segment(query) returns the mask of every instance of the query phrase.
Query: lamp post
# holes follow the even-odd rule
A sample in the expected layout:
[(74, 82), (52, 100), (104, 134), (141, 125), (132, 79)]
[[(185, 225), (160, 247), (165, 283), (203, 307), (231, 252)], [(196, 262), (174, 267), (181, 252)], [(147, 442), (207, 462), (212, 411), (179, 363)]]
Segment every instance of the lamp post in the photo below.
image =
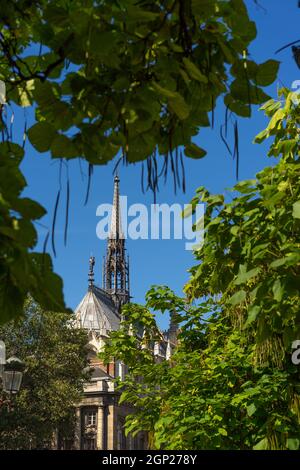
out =
[[(4, 341), (0, 341), (0, 377), (2, 380), (2, 387), (3, 391), (9, 394), (9, 396), (17, 393), (20, 389), (23, 373), (24, 368), (24, 364), (21, 360), (14, 356), (13, 356), (6, 360), (6, 349)], [(0, 407), (5, 404), (9, 404), (7, 405), (10, 406), (10, 399), (8, 400), (0, 400)]]

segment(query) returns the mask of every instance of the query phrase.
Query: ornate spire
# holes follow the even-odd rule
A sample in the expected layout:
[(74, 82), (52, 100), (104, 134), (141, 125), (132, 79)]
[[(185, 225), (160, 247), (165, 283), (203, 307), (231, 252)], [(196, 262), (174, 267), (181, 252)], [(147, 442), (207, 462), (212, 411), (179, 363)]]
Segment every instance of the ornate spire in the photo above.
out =
[(114, 182), (114, 192), (110, 233), (107, 242), (107, 250), (103, 265), (103, 289), (110, 294), (118, 310), (123, 304), (128, 302), (130, 298), (129, 289), (129, 275), (128, 258), (126, 259), (125, 241), (121, 226), (120, 200), (119, 187), (119, 177), (115, 175)]
[(120, 203), (119, 184), (120, 181), (118, 176), (116, 175), (114, 179), (114, 188), (113, 203), (111, 219), (111, 225), (109, 238), (111, 239), (115, 239), (124, 238), (124, 236), (122, 232), (121, 219)]
[(94, 281), (94, 273), (95, 257), (91, 256), (89, 260), (89, 272), (88, 277), (89, 289), (92, 289)]

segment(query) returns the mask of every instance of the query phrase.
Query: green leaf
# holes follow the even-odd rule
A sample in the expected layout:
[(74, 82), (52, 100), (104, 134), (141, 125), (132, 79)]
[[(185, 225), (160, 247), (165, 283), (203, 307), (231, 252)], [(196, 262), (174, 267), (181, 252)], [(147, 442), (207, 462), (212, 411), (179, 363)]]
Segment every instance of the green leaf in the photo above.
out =
[(224, 98), (224, 103), (228, 108), (229, 109), (238, 115), (244, 117), (250, 117), (251, 115), (251, 109), (249, 105), (244, 103), (239, 100), (234, 99), (232, 95), (231, 94), (227, 94)]
[(253, 448), (255, 450), (267, 450), (268, 448), (268, 440), (266, 437), (264, 438), (256, 444)]
[[(53, 272), (53, 267), (51, 257), (46, 253), (40, 253), (34, 252), (29, 254), (32, 265), (32, 270), (36, 281), (32, 284), (31, 293), (37, 302), (46, 309), (56, 311), (65, 311), (66, 307), (64, 302), (63, 291), (63, 283), (61, 278)], [(46, 284), (47, 289), (42, 288)]]
[(39, 204), (35, 201), (28, 198), (21, 198), (16, 201), (14, 205), (14, 210), (18, 211), (19, 212), (25, 217), (31, 219), (38, 219), (42, 217), (42, 216), (46, 214), (46, 210)]
[(225, 41), (222, 41), (222, 40), (218, 38), (218, 43), (220, 47), (221, 48), (227, 62), (231, 64), (234, 63), (235, 59), (235, 58), (229, 47), (227, 46)]
[[(90, 46), (92, 51), (92, 55), (96, 57), (98, 61), (99, 61), (107, 67), (111, 69), (119, 69), (120, 64), (120, 60), (119, 56), (117, 52), (118, 44), (120, 37), (117, 31), (101, 31), (100, 28), (92, 28), (90, 39)], [(129, 22), (129, 18), (126, 20)], [(101, 47), (98, 45), (101, 44)]]
[(198, 159), (196, 158), (203, 158), (207, 153), (204, 149), (200, 148), (197, 144), (193, 143), (192, 143), (185, 145), (185, 150), (184, 152), (187, 157)]
[(292, 216), (295, 218), (300, 219), (300, 200), (296, 201), (293, 205), (293, 209)]
[(236, 237), (239, 233), (240, 229), (240, 227), (236, 225), (230, 228), (230, 233), (234, 236)]
[(270, 263), (270, 267), (273, 268), (279, 267), (283, 265), (287, 262), (287, 258), (285, 257), (278, 259)]
[(157, 20), (158, 22), (159, 13), (155, 13), (150, 11), (144, 10), (140, 8), (136, 5), (131, 5), (129, 1), (128, 3), (127, 8), (126, 20), (139, 22), (151, 22)]
[(246, 297), (246, 293), (244, 290), (240, 290), (231, 296), (229, 300), (229, 303), (234, 306), (239, 304), (245, 301)]
[(272, 268), (276, 268), (281, 266), (284, 265), (290, 266), (295, 265), (299, 262), (300, 258), (300, 254), (298, 253), (291, 253), (286, 256), (278, 259), (270, 263), (270, 267)]
[(182, 120), (186, 119), (189, 116), (190, 110), (189, 106), (187, 104), (184, 99), (178, 92), (169, 90), (169, 89), (163, 87), (159, 84), (156, 82), (152, 82), (153, 87), (162, 95), (167, 98), (168, 98), (168, 103), (171, 110)]
[(273, 285), (272, 290), (273, 291), (274, 299), (279, 302), (281, 301), (284, 293), (284, 286), (282, 286), (280, 279), (276, 279)]
[(208, 83), (208, 79), (207, 78), (198, 68), (195, 64), (188, 59), (187, 58), (183, 58), (183, 62), (187, 71), (191, 78), (203, 83)]
[(190, 112), (190, 108), (189, 107), (183, 98), (178, 94), (179, 95), (175, 98), (171, 98), (168, 100), (169, 106), (172, 110), (178, 117), (181, 121), (185, 119), (189, 116)]
[(207, 18), (215, 13), (216, 9), (216, 5), (215, 0), (201, 0), (201, 2), (198, 1), (200, 0), (192, 0), (192, 8), (193, 14), (198, 15), (199, 15), (203, 18), (204, 15)]
[(162, 95), (168, 98), (174, 98), (174, 99), (178, 98), (178, 94), (176, 91), (172, 91), (166, 88), (161, 86), (160, 84), (156, 82), (152, 82), (152, 86)]
[(252, 85), (249, 80), (242, 76), (240, 76), (231, 83), (230, 87), (230, 91), (233, 98), (242, 102), (242, 103), (249, 104), (249, 103), (254, 104), (260, 104), (268, 100), (269, 96), (264, 93), (262, 89)]
[(248, 316), (246, 321), (244, 325), (244, 328), (246, 328), (252, 323), (256, 320), (257, 316), (261, 310), (261, 307), (257, 305), (252, 305), (248, 310)]
[(298, 450), (299, 448), (300, 440), (297, 438), (288, 438), (287, 441), (287, 448), (290, 450)]
[[(14, 285), (10, 277), (10, 273), (8, 271), (2, 276), (2, 280), (0, 286), (0, 324), (4, 323), (12, 319), (21, 316), (23, 312), (23, 307), (25, 298), (25, 294), (23, 290), (18, 286)], [(4, 267), (2, 264), (2, 269)]]
[(34, 89), (34, 79), (26, 81), (23, 85), (19, 85), (18, 88), (19, 98), (19, 102), (22, 107), (27, 107), (32, 105), (32, 92)]
[(266, 130), (271, 131), (277, 127), (280, 122), (284, 119), (285, 115), (285, 113), (283, 109), (281, 108), (277, 110), (272, 117), (268, 125)]
[(35, 99), (41, 108), (44, 109), (50, 108), (55, 105), (60, 97), (58, 92), (59, 88), (58, 84), (54, 82), (35, 80), (35, 86), (33, 90), (33, 95)]
[(248, 406), (247, 406), (246, 410), (247, 408), (247, 413), (250, 418), (255, 412), (256, 411), (256, 407), (254, 403), (253, 403), (251, 404)]
[(281, 102), (273, 99), (270, 99), (260, 107), (260, 110), (264, 110), (266, 115), (271, 116), (275, 113), (274, 112), (281, 108)]
[(257, 85), (263, 86), (267, 86), (274, 82), (276, 78), (280, 63), (279, 61), (273, 60), (269, 60), (259, 65), (258, 66), (257, 71), (255, 79)]
[(24, 156), (24, 149), (19, 145), (15, 143), (10, 142), (6, 141), (8, 142), (0, 142), (0, 151), (1, 159), (0, 164), (2, 167), (1, 162), (3, 165), (3, 160), (7, 160), (14, 165), (19, 165), (21, 162)]
[(67, 136), (60, 134), (55, 137), (51, 145), (51, 153), (53, 158), (58, 158), (62, 157), (67, 158), (73, 158), (78, 156), (78, 151), (72, 140), (67, 137)]
[(260, 268), (254, 268), (246, 272), (244, 271), (246, 270), (242, 269), (242, 264), (240, 267), (240, 271), (236, 278), (234, 282), (236, 285), (240, 285), (245, 283), (250, 279), (253, 277), (254, 277), (260, 272)]
[(227, 429), (222, 428), (218, 428), (218, 433), (223, 436), (227, 436), (228, 434), (226, 430)]
[(265, 139), (269, 137), (269, 131), (266, 129), (265, 129), (258, 134), (256, 136), (253, 142), (256, 143), (260, 143), (264, 141)]
[(248, 180), (242, 181), (238, 183), (233, 188), (241, 193), (242, 193), (246, 194), (250, 192), (256, 191), (256, 187), (255, 186), (257, 182), (257, 180), (255, 179), (250, 179), (252, 180)]
[(53, 140), (56, 134), (54, 127), (50, 124), (46, 122), (38, 122), (33, 126), (29, 129), (28, 134), (29, 139), (31, 143), (37, 151), (41, 152), (45, 152), (49, 150)]
[(296, 149), (298, 145), (298, 140), (296, 139), (285, 139), (287, 140), (282, 140), (276, 144), (274, 143), (268, 155), (270, 155), (279, 156), (281, 152), (284, 156), (285, 155), (293, 154)]

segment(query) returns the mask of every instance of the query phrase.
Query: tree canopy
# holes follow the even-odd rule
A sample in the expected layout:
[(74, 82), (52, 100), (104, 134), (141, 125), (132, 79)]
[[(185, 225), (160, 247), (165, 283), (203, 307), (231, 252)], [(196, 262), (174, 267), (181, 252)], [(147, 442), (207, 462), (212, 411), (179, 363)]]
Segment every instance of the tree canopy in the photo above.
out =
[[(123, 392), (121, 399), (136, 406), (136, 414), (127, 418), (126, 431), (149, 430), (154, 448), (173, 449), (300, 449), (300, 411), (299, 367), (293, 364), (291, 355), (293, 341), (299, 338), (300, 319), (299, 314), (300, 216), (299, 111), (297, 94), (282, 89), (278, 100), (269, 100), (262, 108), (270, 118), (269, 126), (255, 138), (257, 142), (272, 136), (269, 154), (280, 158), (276, 166), (264, 168), (253, 180), (240, 182), (233, 188), (232, 201), (226, 203), (222, 195), (213, 195), (203, 188), (199, 188), (192, 202), (194, 206), (200, 201), (206, 204), (204, 245), (195, 251), (196, 264), (191, 270), (190, 279), (184, 288), (185, 297), (179, 298), (167, 287), (152, 287), (146, 297), (146, 306), (130, 306), (126, 308), (123, 329), (112, 334), (104, 353), (105, 360), (114, 355), (129, 365), (129, 374), (121, 384)], [(129, 334), (129, 325), (142, 324), (145, 332), (144, 339), (159, 336), (151, 309), (176, 314), (180, 328), (178, 348), (170, 360), (157, 363), (151, 348), (145, 349), (139, 337)]]
[[(75, 415), (74, 406), (81, 398), (83, 391), (83, 383), (88, 377), (84, 369), (87, 365), (87, 334), (81, 329), (71, 328), (72, 315), (65, 313), (56, 313), (44, 311), (32, 300), (26, 300), (24, 312), (24, 318), (8, 323), (0, 328), (0, 336), (5, 342), (8, 355), (16, 354), (25, 364), (25, 370), (20, 390), (16, 396), (12, 398), (12, 410), (2, 405), (0, 411), (0, 448), (7, 449), (29, 449), (44, 448), (50, 444), (59, 430), (60, 438), (73, 439)], [(2, 399), (7, 398), (2, 391)]]
[[(256, 36), (256, 25), (250, 20), (243, 0), (216, 1), (176, 0), (98, 0), (40, 0), (36, 2), (25, 0), (3, 0), (1, 4), (0, 23), (0, 80), (5, 83), (7, 105), (1, 105), (0, 182), (1, 187), (0, 210), (0, 300), (1, 322), (21, 314), (24, 300), (28, 292), (45, 308), (58, 311), (64, 308), (61, 279), (53, 273), (50, 255), (33, 252), (38, 237), (33, 223), (45, 214), (45, 210), (36, 202), (21, 196), (26, 183), (20, 167), (26, 146), (13, 138), (10, 123), (10, 110), (16, 107), (31, 107), (35, 113), (35, 124), (24, 132), (38, 152), (50, 152), (53, 159), (82, 158), (88, 162), (91, 177), (93, 165), (104, 164), (116, 157), (128, 163), (146, 161), (148, 186), (155, 191), (159, 176), (172, 171), (176, 185), (183, 185), (183, 155), (193, 158), (202, 158), (206, 152), (193, 141), (201, 128), (213, 124), (213, 114), (218, 98), (222, 97), (228, 113), (240, 116), (250, 116), (251, 105), (263, 103), (269, 98), (262, 88), (274, 82), (279, 62), (270, 59), (259, 65), (249, 58), (249, 45)], [(54, 237), (56, 213), (60, 194), (58, 192), (53, 216), (52, 233), (52, 248), (55, 253)], [(68, 219), (68, 208), (66, 214), (66, 227)]]

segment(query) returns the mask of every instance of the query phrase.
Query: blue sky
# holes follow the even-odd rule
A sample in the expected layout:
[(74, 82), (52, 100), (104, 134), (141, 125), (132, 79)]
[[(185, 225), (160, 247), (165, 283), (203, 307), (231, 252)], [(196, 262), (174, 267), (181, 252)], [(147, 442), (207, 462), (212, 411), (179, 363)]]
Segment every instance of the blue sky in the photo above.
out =
[[(66, 303), (70, 308), (75, 308), (87, 291), (88, 260), (91, 253), (96, 257), (96, 282), (100, 285), (102, 258), (105, 252), (105, 242), (96, 238), (96, 225), (100, 218), (95, 216), (98, 204), (111, 202), (112, 198), (114, 164), (95, 168), (93, 176), (88, 204), (84, 207), (84, 202), (87, 182), (87, 168), (84, 163), (82, 167), (85, 177), (81, 173), (78, 161), (71, 161), (69, 165), (71, 192), (68, 240), (67, 247), (63, 243), (65, 204), (66, 173), (64, 167), (62, 173), (62, 194), (56, 229), (56, 246), (57, 256), (54, 260), (55, 271), (63, 278)], [(260, 7), (255, 4), (254, 0), (247, 0), (250, 16), (257, 23), (258, 35), (250, 50), (251, 58), (258, 62), (273, 58), (280, 60), (281, 64), (277, 81), (266, 90), (272, 97), (276, 97), (277, 89), (283, 85), (289, 88), (294, 80), (300, 79), (300, 71), (293, 60), (290, 48), (275, 56), (276, 49), (298, 38), (300, 11), (295, 0), (259, 0)], [(184, 249), (185, 240), (127, 240), (127, 247), (130, 258), (131, 293), (135, 302), (143, 302), (145, 293), (152, 284), (167, 284), (179, 294), (188, 278), (188, 268), (194, 264), (192, 252)], [(212, 192), (228, 194), (225, 189), (231, 187), (236, 183), (235, 174), (235, 166), (219, 136), (219, 128), (224, 116), (223, 107), (220, 102), (215, 117), (215, 129), (202, 129), (195, 141), (209, 152), (207, 156), (200, 160), (185, 159), (185, 166), (187, 189), (186, 194), (179, 192), (175, 196), (170, 176), (166, 186), (161, 185), (156, 202), (172, 204), (176, 202), (183, 205), (191, 200), (197, 187), (204, 185)], [(26, 154), (22, 167), (28, 186), (23, 194), (40, 202), (50, 213), (40, 221), (47, 227), (51, 226), (52, 215), (59, 183), (59, 165), (51, 160), (48, 154), (38, 154), (27, 141)], [(240, 153), (240, 180), (254, 177), (257, 172), (274, 161), (266, 157), (268, 144), (257, 145), (252, 143), (254, 136), (266, 126), (267, 121), (262, 112), (255, 108), (250, 119), (239, 119)], [(119, 174), (120, 178), (121, 194), (128, 196), (128, 204), (139, 203), (149, 205), (154, 201), (151, 192), (143, 194), (140, 186), (141, 165), (137, 164), (120, 168)], [(24, 118), (22, 113), (17, 113), (14, 125), (15, 136), (20, 137), (23, 133)], [(47, 231), (38, 225), (40, 240), (38, 247), (40, 250)], [(158, 314), (158, 322), (163, 329), (167, 326), (167, 318)], [(28, 125), (34, 120), (33, 112), (27, 110)]]

